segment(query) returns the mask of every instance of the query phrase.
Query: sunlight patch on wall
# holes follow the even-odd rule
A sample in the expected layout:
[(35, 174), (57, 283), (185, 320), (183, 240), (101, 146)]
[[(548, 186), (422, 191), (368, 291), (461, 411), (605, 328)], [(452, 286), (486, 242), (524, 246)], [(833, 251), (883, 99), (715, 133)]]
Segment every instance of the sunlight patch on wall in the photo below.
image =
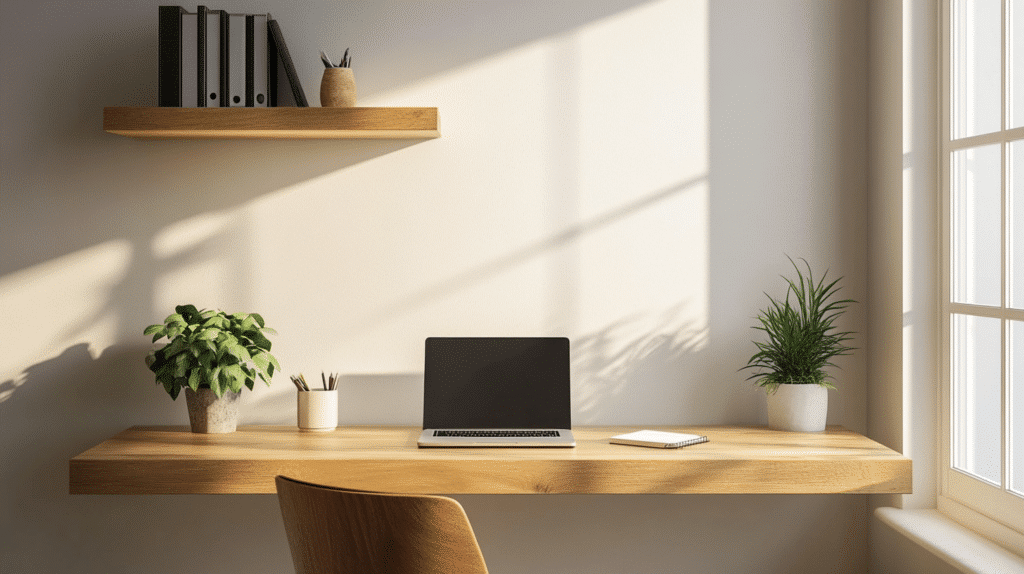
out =
[[(123, 281), (134, 256), (130, 242), (123, 240), (112, 240), (0, 277), (0, 309), (5, 330), (4, 351), (0, 359), (0, 381), (14, 379), (41, 357), (58, 355), (73, 343), (87, 341), (96, 352), (117, 341), (119, 316), (113, 305), (114, 292)], [(68, 306), (65, 302), (74, 302), (74, 306)]]
[(274, 348), (286, 370), (340, 369), (346, 374), (415, 373), (422, 371), (424, 337), (435, 335), (566, 335), (580, 342), (581, 373), (602, 385), (618, 373), (631, 372), (630, 384), (673, 385), (675, 371), (692, 367), (676, 353), (696, 354), (706, 346), (708, 302), (708, 27), (706, 2), (667, 1), (647, 3), (576, 29), (503, 52), (360, 103), (368, 105), (438, 105), (442, 137), (378, 156), (261, 197), (244, 208), (253, 251), (274, 270), (253, 276), (252, 301), (282, 334)]
[(310, 332), (323, 334), (303, 342), (281, 339), (279, 359), (297, 365), (338, 364), (359, 372), (408, 372), (422, 369), (423, 338), (430, 334), (534, 333), (544, 329), (537, 301), (544, 301), (546, 268), (543, 257), (550, 239), (546, 202), (549, 155), (537, 142), (547, 130), (545, 110), (551, 95), (543, 80), (547, 71), (546, 48), (535, 43), (439, 76), (418, 90), (371, 102), (375, 105), (438, 105), (441, 116), (442, 139), (425, 142), (326, 175), (255, 202), (248, 208), (252, 221), (275, 220), (275, 226), (255, 231), (253, 248), (276, 266), (274, 274), (261, 276), (256, 297), (281, 310), (280, 332)]
[(663, 1), (648, 4), (580, 30), (575, 38), (579, 48), (579, 86), (578, 93), (580, 186), (582, 190), (581, 215), (585, 217), (642, 194), (698, 177), (706, 177), (709, 167), (709, 66), (707, 6), (700, 2)]
[[(154, 266), (159, 279), (153, 286), (153, 308), (169, 314), (176, 305), (190, 303), (202, 308), (220, 309), (229, 304), (244, 304), (248, 298), (248, 280), (252, 273), (251, 264), (253, 257), (248, 240), (248, 226), (238, 211), (222, 211), (201, 214), (175, 222), (157, 232), (153, 237), (151, 248)], [(227, 312), (247, 311), (243, 309), (227, 308)]]
[(707, 327), (709, 266), (708, 131), (709, 101), (707, 4), (663, 1), (647, 4), (584, 28), (576, 36), (579, 54), (578, 123), (578, 216), (585, 221), (599, 214), (620, 211), (629, 215), (581, 238), (578, 245), (579, 277), (579, 331), (592, 335), (627, 318), (658, 315), (661, 309), (671, 308), (681, 315), (677, 320), (660, 326), (647, 323), (639, 331), (673, 336), (679, 320), (698, 333)]

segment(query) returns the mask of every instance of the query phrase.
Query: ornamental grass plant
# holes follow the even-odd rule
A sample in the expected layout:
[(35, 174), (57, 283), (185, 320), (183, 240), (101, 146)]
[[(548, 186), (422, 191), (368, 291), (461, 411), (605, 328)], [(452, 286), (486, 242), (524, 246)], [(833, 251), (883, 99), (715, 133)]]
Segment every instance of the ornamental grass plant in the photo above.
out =
[(825, 368), (837, 366), (831, 361), (835, 357), (849, 354), (855, 349), (844, 344), (852, 339), (853, 332), (839, 331), (834, 324), (854, 299), (833, 300), (840, 289), (837, 285), (841, 278), (826, 284), (827, 272), (816, 282), (809, 264), (801, 258), (807, 271), (806, 278), (796, 262), (789, 258), (797, 274), (796, 281), (783, 277), (788, 285), (785, 298), (780, 300), (766, 294), (771, 304), (759, 314), (758, 319), (760, 324), (752, 327), (765, 333), (767, 341), (754, 342), (758, 350), (743, 369), (754, 369), (754, 374), (747, 378), (771, 394), (782, 384), (814, 384), (835, 389)]

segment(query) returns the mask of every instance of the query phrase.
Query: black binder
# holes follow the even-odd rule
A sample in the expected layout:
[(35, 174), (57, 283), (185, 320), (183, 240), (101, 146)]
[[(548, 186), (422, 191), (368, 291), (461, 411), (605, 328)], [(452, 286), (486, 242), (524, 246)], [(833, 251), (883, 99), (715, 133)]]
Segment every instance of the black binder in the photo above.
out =
[[(269, 44), (273, 46), (283, 65), (296, 106), (301, 107), (308, 107), (308, 103), (296, 73), (294, 66), (283, 37), (279, 24), (268, 13), (268, 24), (271, 40)], [(270, 68), (275, 71), (271, 78), (271, 86), (276, 86), (276, 59), (268, 58), (274, 65)], [(276, 90), (272, 90), (272, 105), (277, 105)]]
[(219, 91), (219, 105), (222, 107), (230, 107), (229, 65), (230, 48), (229, 43), (229, 14), (223, 10), (218, 10), (220, 17), (219, 21), (220, 25), (219, 36), (220, 40), (219, 61), (220, 80)]
[(270, 32), (270, 22), (272, 18), (268, 12), (267, 33), (267, 53), (268, 103), (269, 107), (278, 107), (278, 60), (279, 62), (278, 51), (273, 36)]
[[(228, 88), (227, 83), (228, 34), (227, 13), (221, 10), (213, 10), (201, 4), (198, 8), (198, 32), (197, 36), (198, 54), (198, 93), (202, 95), (197, 103), (198, 107), (217, 107), (229, 105), (225, 97)], [(210, 29), (208, 16), (216, 16), (217, 27)], [(218, 53), (211, 55), (211, 50)]]
[(208, 10), (206, 6), (200, 5), (197, 9), (197, 47), (198, 51), (197, 64), (197, 93), (198, 97), (197, 104), (198, 107), (207, 107), (206, 57), (207, 35), (207, 14)]
[(227, 18), (229, 24), (227, 36), (228, 53), (226, 73), (228, 82), (228, 90), (223, 97), (228, 106), (235, 107), (241, 107), (246, 106), (246, 84), (249, 71), (247, 43), (248, 35), (248, 22), (251, 15), (241, 14), (229, 14)]
[(268, 14), (248, 14), (245, 19), (245, 60), (246, 72), (244, 80), (245, 89), (244, 98), (246, 107), (266, 107), (273, 105), (270, 101), (270, 87), (269, 82), (271, 64), (276, 69), (276, 53), (272, 54), (270, 50), (270, 41), (268, 31)]
[(158, 106), (165, 107), (182, 107), (181, 81), (182, 65), (181, 57), (182, 16), (186, 11), (181, 6), (159, 6), (158, 19)]
[(254, 69), (255, 61), (255, 56), (254, 51), (255, 45), (255, 16), (250, 14), (245, 16), (245, 44), (246, 48), (245, 59), (246, 72), (245, 81), (245, 91), (244, 98), (246, 107), (254, 107), (255, 103)]

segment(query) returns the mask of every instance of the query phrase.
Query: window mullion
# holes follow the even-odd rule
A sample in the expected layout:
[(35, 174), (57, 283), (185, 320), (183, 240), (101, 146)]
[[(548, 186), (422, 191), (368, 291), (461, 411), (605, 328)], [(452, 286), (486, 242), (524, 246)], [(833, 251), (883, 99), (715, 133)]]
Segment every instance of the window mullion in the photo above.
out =
[(963, 149), (982, 146), (987, 144), (1002, 143), (1010, 141), (1024, 139), (1024, 127), (1016, 127), (1018, 128), (1009, 129), (952, 140), (946, 141), (943, 150), (946, 153)]
[(1009, 146), (1006, 137), (1009, 126), (1009, 107), (1008, 88), (1009, 84), (1008, 47), (1010, 38), (1008, 13), (1010, 0), (1001, 0), (1001, 61), (1000, 88), (1001, 106), (1000, 131), (1005, 135), (1001, 145), (1000, 200), (1001, 212), (1000, 222), (1001, 230), (1001, 306), (1005, 314), (1001, 320), (1001, 347), (1002, 359), (1000, 363), (1001, 405), (1001, 455), (1002, 461), (1001, 486), (1004, 492), (1009, 492), (1010, 465), (1012, 461), (1009, 450), (1010, 439), (1009, 380), (1010, 341), (1009, 332), (1009, 322), (1004, 311), (1009, 307), (1008, 271), (1009, 261), (1008, 232), (1009, 228), (1008, 185)]

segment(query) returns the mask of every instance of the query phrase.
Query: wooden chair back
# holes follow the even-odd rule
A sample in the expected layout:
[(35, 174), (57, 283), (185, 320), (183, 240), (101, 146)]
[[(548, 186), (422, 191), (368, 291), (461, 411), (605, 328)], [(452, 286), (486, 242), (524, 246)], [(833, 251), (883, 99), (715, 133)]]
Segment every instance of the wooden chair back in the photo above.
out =
[(487, 572), (484, 560), (465, 511), (455, 499), (439, 496), (380, 493), (351, 490), (308, 483), (277, 475), (276, 485), (287, 537), (297, 574), (384, 573), (416, 574), (421, 573), (459, 573), (474, 574)]

